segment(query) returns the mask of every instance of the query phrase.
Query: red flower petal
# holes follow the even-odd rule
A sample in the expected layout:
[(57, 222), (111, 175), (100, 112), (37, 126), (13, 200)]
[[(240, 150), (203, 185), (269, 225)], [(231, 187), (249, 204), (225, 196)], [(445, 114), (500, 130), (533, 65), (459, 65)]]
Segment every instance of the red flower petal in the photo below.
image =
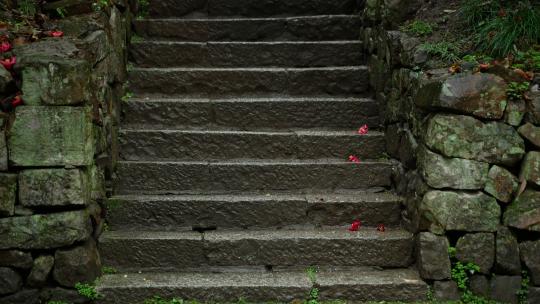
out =
[(15, 97), (14, 98), (11, 103), (13, 107), (14, 108), (15, 108), (20, 105), (24, 104), (24, 102), (21, 96), (22, 95), (18, 95)]
[(53, 37), (63, 37), (64, 33), (61, 31), (53, 31), (49, 34)]
[(360, 163), (360, 159), (357, 157), (353, 155), (350, 155), (348, 158), (349, 161), (355, 163)]
[(6, 70), (11, 70), (16, 63), (16, 56), (13, 56), (13, 57), (0, 60), (0, 64), (2, 64)]
[(350, 227), (347, 229), (350, 231), (358, 231), (361, 225), (361, 221), (357, 219), (355, 220), (354, 220)]
[(361, 126), (358, 131), (358, 134), (363, 135), (364, 135), (368, 134), (369, 128), (367, 124), (366, 124), (362, 126)]
[(381, 232), (385, 232), (385, 225), (383, 224), (379, 224), (377, 227), (377, 231)]
[(2, 53), (10, 51), (12, 47), (10, 43), (6, 41), (5, 41), (0, 44), (0, 53)]

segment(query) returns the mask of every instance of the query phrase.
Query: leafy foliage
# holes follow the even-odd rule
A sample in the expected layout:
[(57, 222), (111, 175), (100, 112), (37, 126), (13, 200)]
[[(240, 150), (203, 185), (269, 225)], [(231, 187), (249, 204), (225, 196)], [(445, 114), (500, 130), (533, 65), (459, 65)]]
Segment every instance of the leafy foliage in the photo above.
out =
[(83, 296), (91, 300), (96, 300), (100, 297), (97, 291), (94, 286), (89, 284), (84, 283), (76, 283), (75, 288), (81, 296)]
[(506, 91), (507, 97), (510, 100), (520, 100), (524, 99), (524, 94), (529, 90), (530, 84), (529, 82), (512, 82), (510, 83), (509, 83)]
[(402, 31), (409, 33), (416, 36), (425, 36), (429, 35), (433, 33), (433, 27), (430, 23), (420, 20), (414, 20), (414, 21), (403, 26), (401, 28)]
[(425, 43), (420, 45), (420, 49), (424, 50), (429, 54), (440, 58), (445, 61), (450, 62), (455, 62), (459, 60), (458, 55), (460, 51), (458, 46), (454, 43), (446, 41), (440, 41), (442, 42), (430, 43)]
[(524, 52), (522, 51), (517, 51), (513, 59), (512, 68), (518, 68), (523, 70), (539, 72), (540, 70), (540, 50), (532, 48)]
[(104, 266), (102, 268), (102, 273), (105, 274), (116, 274), (118, 272), (116, 268), (112, 267)]
[(529, 275), (527, 271), (523, 271), (522, 274), (521, 288), (520, 289), (517, 293), (518, 298), (520, 304), (527, 304), (528, 302), (529, 287), (530, 281)]

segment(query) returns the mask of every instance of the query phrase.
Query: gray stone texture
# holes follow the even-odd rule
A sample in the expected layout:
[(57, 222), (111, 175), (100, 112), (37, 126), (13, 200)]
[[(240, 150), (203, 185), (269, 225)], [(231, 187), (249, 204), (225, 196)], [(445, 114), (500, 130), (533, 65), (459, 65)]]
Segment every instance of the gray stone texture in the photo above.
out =
[(7, 92), (10, 87), (13, 83), (13, 78), (10, 72), (8, 71), (3, 67), (1, 67), (0, 70), (0, 93)]
[(86, 178), (81, 170), (77, 169), (34, 169), (32, 170), (23, 170), (19, 175), (19, 196), (20, 204), (26, 207), (44, 207), (61, 206), (86, 205), (88, 201), (88, 191), (86, 183)]
[(506, 84), (504, 80), (496, 75), (482, 73), (472, 74), (464, 73), (451, 76), (447, 75), (441, 79), (434, 80), (421, 78), (421, 83), (415, 99), (415, 103), (422, 107), (432, 108), (455, 111), (473, 115), (481, 118), (494, 119), (499, 119), (503, 116), (506, 106)]
[(540, 127), (535, 126), (531, 123), (527, 123), (519, 127), (518, 131), (520, 135), (536, 148), (540, 148)]
[(440, 236), (427, 232), (422, 232), (418, 234), (416, 242), (416, 248), (417, 256), (416, 258), (419, 271), (422, 278), (430, 280), (438, 280), (449, 279), (451, 266), (448, 252), (449, 242), (445, 236)]
[(496, 250), (495, 265), (495, 269), (499, 274), (520, 275), (521, 273), (521, 265), (519, 253), (519, 246), (517, 240), (512, 233), (508, 228), (504, 226), (500, 226), (497, 231), (496, 236), (495, 244)]
[(471, 193), (447, 191), (430, 191), (425, 194), (419, 207), (421, 219), (420, 225), (421, 229), (428, 229), (432, 232), (438, 234), (442, 234), (446, 231), (488, 232), (495, 232), (497, 229), (501, 210), (495, 199), (482, 193)]
[(2, 295), (14, 293), (19, 290), (22, 286), (23, 282), (22, 278), (17, 272), (10, 268), (0, 267), (0, 295)]
[(530, 94), (529, 93), (530, 100), (527, 104), (527, 108), (526, 121), (531, 123), (537, 126), (540, 126), (540, 86), (539, 84), (535, 84), (531, 89)]
[(70, 211), (66, 212), (54, 213), (43, 215), (35, 215), (0, 219), (0, 249), (47, 249), (70, 245), (77, 241), (85, 240), (90, 236), (92, 229), (90, 219), (85, 211)]
[(92, 283), (97, 277), (101, 275), (101, 260), (94, 240), (92, 239), (80, 246), (70, 249), (60, 249), (55, 252), (55, 264), (53, 272), (54, 279), (63, 286), (68, 287), (73, 287), (77, 282)]
[(464, 263), (472, 262), (480, 267), (480, 273), (489, 274), (494, 263), (495, 259), (495, 239), (493, 233), (475, 233), (473, 234), (468, 234), (458, 239), (456, 247), (456, 258), (460, 261)]
[(5, 133), (1, 128), (2, 123), (2, 119), (0, 117), (0, 172), (3, 171), (7, 171), (8, 169), (8, 153), (7, 144), (6, 142)]
[(528, 294), (528, 299), (529, 303), (540, 303), (540, 287), (529, 287)]
[(4, 297), (0, 297), (0, 303), (5, 304), (39, 304), (41, 303), (39, 297), (39, 290), (37, 289), (23, 289), (18, 292)]
[(50, 288), (52, 287), (47, 287), (40, 290), (39, 298), (43, 301), (47, 301), (46, 303), (51, 301), (55, 301), (64, 302), (71, 304), (87, 304), (89, 299), (79, 294), (77, 290), (59, 287)]
[(516, 228), (521, 229), (535, 231), (540, 231), (540, 192), (532, 190), (526, 190), (513, 201), (504, 213), (503, 221), (505, 225)]
[(525, 100), (509, 100), (505, 111), (504, 120), (509, 125), (516, 127), (520, 126), (523, 120), (527, 110), (527, 106)]
[(534, 184), (540, 187), (540, 151), (532, 151), (527, 153), (524, 160), (522, 164), (520, 175), (520, 180), (525, 180)]
[(17, 174), (12, 174), (0, 173), (0, 217), (7, 216), (12, 216), (14, 213), (14, 208), (16, 200), (17, 190)]
[(43, 286), (47, 281), (48, 276), (52, 269), (55, 261), (53, 256), (43, 255), (38, 257), (34, 260), (32, 269), (29, 275), (28, 275), (26, 283), (30, 286), (35, 287)]
[(517, 293), (521, 287), (521, 276), (508, 276), (496, 275), (491, 279), (490, 284), (491, 296), (490, 298), (498, 302), (516, 304), (518, 303), (518, 298)]
[(469, 286), (471, 291), (476, 295), (481, 296), (485, 298), (489, 298), (490, 296), (490, 283), (486, 277), (487, 276), (477, 274), (476, 275), (472, 275), (469, 279)]
[(487, 179), (489, 167), (489, 163), (480, 162), (471, 160), (455, 158), (448, 158), (430, 151), (426, 147), (420, 150), (418, 158), (420, 171), (424, 179), (428, 185), (434, 188), (439, 189), (447, 188), (469, 190), (481, 189), (485, 186)]
[(484, 191), (490, 194), (497, 199), (505, 203), (509, 203), (513, 198), (514, 194), (517, 190), (519, 185), (518, 180), (512, 173), (505, 169), (501, 167), (494, 165), (489, 171), (486, 185)]
[(532, 285), (540, 286), (540, 254), (538, 254), (540, 251), (540, 241), (527, 241), (522, 243), (521, 243), (519, 247), (521, 259), (529, 271)]
[(33, 261), (31, 253), (17, 250), (2, 250), (0, 253), (0, 266), (5, 267), (10, 267), (24, 269), (29, 269), (33, 266)]
[(432, 150), (440, 153), (448, 157), (455, 157), (469, 159), (491, 163), (507, 165), (513, 165), (520, 161), (525, 153), (525, 145), (523, 140), (514, 128), (503, 123), (497, 122), (491, 122), (485, 123), (472, 117), (457, 115), (444, 115), (438, 114), (429, 120), (424, 138), (427, 146)]
[(435, 300), (448, 301), (456, 301), (461, 299), (461, 295), (458, 289), (457, 284), (453, 281), (435, 281), (433, 285), (433, 297)]

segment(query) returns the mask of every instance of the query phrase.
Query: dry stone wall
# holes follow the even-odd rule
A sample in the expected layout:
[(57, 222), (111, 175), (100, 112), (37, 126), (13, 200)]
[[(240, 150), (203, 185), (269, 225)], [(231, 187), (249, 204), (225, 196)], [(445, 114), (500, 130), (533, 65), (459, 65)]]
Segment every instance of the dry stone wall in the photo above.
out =
[(80, 296), (74, 287), (77, 283), (91, 283), (101, 274), (102, 268), (96, 244), (97, 237), (106, 227), (102, 219), (102, 205), (117, 158), (116, 144), (117, 128), (120, 116), (119, 108), (126, 78), (126, 48), (134, 4), (124, 0), (116, 0), (96, 11), (95, 1), (49, 1), (47, 8), (56, 12), (55, 5), (64, 8), (65, 18), (47, 22), (44, 27), (64, 32), (63, 38), (52, 37), (14, 47), (12, 53), (18, 58), (12, 73), (0, 66), (0, 100), (20, 90), (25, 104), (0, 116), (0, 303), (46, 303), (50, 301), (60, 301), (68, 303), (86, 303), (88, 299)]
[(529, 303), (538, 303), (540, 296), (540, 153), (540, 93), (538, 75), (532, 82), (528, 100), (512, 100), (507, 99), (507, 85), (518, 77), (510, 71), (490, 70), (484, 73), (465, 69), (460, 73), (451, 73), (447, 67), (439, 67), (421, 47), (418, 39), (396, 30), (423, 1), (395, 1), (367, 0), (364, 15), (364, 28), (360, 31), (364, 46), (369, 55), (370, 81), (383, 110), (383, 122), (386, 132), (388, 154), (402, 162), (402, 169), (396, 180), (397, 189), (405, 197), (406, 207), (404, 215), (408, 228), (417, 234), (417, 265), (423, 279), (431, 284), (434, 297), (443, 300), (459, 299), (458, 287), (451, 279), (451, 265), (448, 248), (455, 247), (454, 261), (474, 262), (481, 270), (469, 279), (469, 288), (478, 295), (504, 302), (517, 303), (523, 270), (530, 276)]

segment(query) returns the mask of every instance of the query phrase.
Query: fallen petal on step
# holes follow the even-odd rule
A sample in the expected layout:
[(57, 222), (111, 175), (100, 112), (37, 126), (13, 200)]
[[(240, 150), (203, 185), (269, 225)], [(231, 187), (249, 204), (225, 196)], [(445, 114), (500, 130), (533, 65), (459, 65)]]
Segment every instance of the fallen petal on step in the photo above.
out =
[(356, 221), (355, 219), (351, 225), (348, 230), (351, 231), (358, 231), (361, 225), (361, 221), (358, 219), (356, 219)]
[(349, 161), (355, 163), (360, 163), (360, 159), (357, 157), (353, 155), (350, 155), (348, 158)]
[(364, 135), (368, 134), (369, 128), (367, 124), (365, 124), (359, 128), (358, 132), (359, 133), (357, 134)]

